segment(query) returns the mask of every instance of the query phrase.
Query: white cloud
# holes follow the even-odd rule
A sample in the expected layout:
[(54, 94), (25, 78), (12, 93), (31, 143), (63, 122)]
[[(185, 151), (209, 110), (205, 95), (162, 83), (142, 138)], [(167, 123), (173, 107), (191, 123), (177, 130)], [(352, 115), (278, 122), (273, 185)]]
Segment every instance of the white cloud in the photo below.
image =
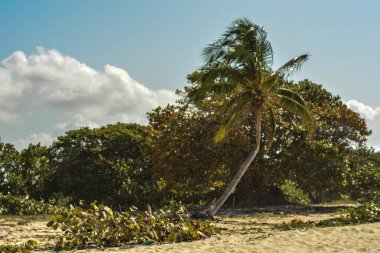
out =
[(374, 145), (373, 147), (376, 151), (380, 151), (380, 144), (376, 144), (378, 145)]
[(85, 118), (83, 115), (79, 114), (76, 114), (72, 116), (70, 120), (66, 122), (58, 123), (55, 127), (56, 131), (57, 129), (59, 133), (61, 133), (67, 130), (80, 128), (83, 127), (96, 128), (100, 126), (95, 122)]
[(366, 120), (368, 127), (368, 128), (372, 130), (372, 134), (368, 137), (368, 141), (367, 144), (372, 147), (376, 150), (380, 151), (380, 107), (372, 107), (370, 106), (355, 100), (349, 100), (346, 104), (349, 108), (358, 113)]
[(53, 142), (55, 138), (49, 134), (47, 133), (35, 133), (31, 134), (25, 138), (22, 138), (16, 141), (15, 143), (15, 147), (19, 149), (21, 149), (27, 147), (30, 143), (32, 144), (36, 144), (40, 143), (42, 145), (49, 145)]
[(3, 68), (0, 67), (0, 87), (2, 91), (0, 97), (0, 121), (8, 123), (23, 117), (24, 109), (38, 102), (62, 112), (70, 117), (79, 114), (89, 120), (131, 121), (140, 123), (145, 122), (145, 114), (156, 106), (175, 101), (176, 95), (170, 90), (151, 90), (130, 77), (125, 70), (106, 64), (104, 71), (97, 71), (71, 57), (62, 55), (58, 50), (49, 50), (39, 47), (36, 52), (29, 56), (19, 51), (14, 53), (2, 61)]
[(43, 115), (44, 119), (49, 120), (53, 118), (57, 120), (55, 129), (43, 130), (47, 135), (39, 134), (32, 134), (25, 138), (21, 138), (16, 142), (19, 144), (30, 141), (34, 141), (38, 137), (49, 141), (48, 134), (51, 138), (68, 130), (84, 126), (97, 127), (102, 124), (125, 122), (146, 123), (146, 113), (159, 105), (165, 105), (169, 103), (174, 103), (177, 97), (173, 91), (167, 90), (152, 90), (141, 84), (129, 76), (127, 71), (107, 64), (102, 71), (95, 70), (71, 57), (64, 55), (56, 50), (47, 50), (39, 46), (35, 52), (28, 56), (23, 52), (19, 51), (15, 52), (1, 62), (0, 67), (0, 124), (27, 125), (37, 115), (48, 108), (50, 115)]
[(380, 117), (380, 107), (372, 108), (374, 107), (369, 106), (355, 100), (349, 100), (346, 104), (349, 108), (358, 113), (365, 119), (370, 121), (375, 119), (376, 117)]

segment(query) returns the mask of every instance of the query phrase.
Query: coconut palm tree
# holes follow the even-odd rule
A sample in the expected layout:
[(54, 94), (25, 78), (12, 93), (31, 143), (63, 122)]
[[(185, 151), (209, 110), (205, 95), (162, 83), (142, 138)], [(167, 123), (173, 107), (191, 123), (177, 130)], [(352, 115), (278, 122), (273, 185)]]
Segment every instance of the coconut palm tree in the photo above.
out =
[(255, 120), (255, 146), (240, 166), (238, 171), (221, 196), (214, 205), (196, 215), (197, 217), (214, 216), (233, 191), (259, 152), (262, 133), (261, 129), (263, 113), (268, 113), (270, 120), (271, 129), (266, 147), (269, 148), (275, 134), (275, 110), (286, 110), (299, 116), (309, 132), (311, 137), (314, 133), (314, 119), (307, 105), (301, 96), (292, 90), (283, 88), (286, 78), (294, 71), (299, 69), (301, 65), (309, 59), (309, 55), (304, 54), (292, 59), (276, 70), (272, 69), (273, 53), (271, 45), (267, 38), (267, 34), (263, 27), (258, 26), (247, 19), (239, 19), (234, 21), (221, 38), (204, 49), (203, 53), (206, 63), (202, 68), (190, 75), (189, 79), (193, 84), (188, 94), (191, 101), (196, 104), (201, 102), (205, 99), (221, 96), (228, 101), (221, 105), (218, 111), (223, 117), (222, 123), (214, 138), (215, 143), (221, 141), (233, 127), (241, 125), (249, 116), (253, 116)]

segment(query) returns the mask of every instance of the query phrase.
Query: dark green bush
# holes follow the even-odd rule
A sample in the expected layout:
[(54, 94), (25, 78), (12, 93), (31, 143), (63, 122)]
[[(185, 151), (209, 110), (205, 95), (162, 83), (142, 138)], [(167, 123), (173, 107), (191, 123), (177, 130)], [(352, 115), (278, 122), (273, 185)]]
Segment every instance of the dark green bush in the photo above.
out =
[(289, 180), (285, 180), (283, 184), (280, 187), (280, 188), (282, 192), (285, 196), (286, 200), (294, 204), (310, 204), (310, 202), (311, 202), (309, 198), (298, 186), (294, 181)]
[(71, 206), (70, 209), (55, 216), (47, 225), (55, 230), (59, 229), (64, 233), (56, 238), (56, 248), (67, 250), (77, 248), (121, 246), (127, 244), (151, 244), (157, 242), (173, 242), (199, 240), (210, 236), (216, 233), (217, 229), (208, 221), (190, 220), (189, 215), (185, 212), (183, 208), (176, 209), (166, 208), (153, 212), (149, 205), (147, 211), (141, 213), (134, 207), (128, 211), (120, 212), (115, 212), (110, 208), (101, 204), (92, 203), (90, 209), (85, 209)]
[(136, 124), (126, 124), (118, 123), (94, 129), (84, 128), (69, 131), (64, 135), (59, 137), (48, 149), (48, 156), (51, 174), (46, 184), (47, 198), (59, 195), (72, 198), (73, 204), (83, 199), (87, 202), (99, 201), (113, 207), (136, 205), (142, 207), (149, 203), (158, 203), (154, 188), (155, 184), (152, 180), (149, 156), (145, 151), (149, 141), (144, 131), (144, 127)]
[(346, 225), (362, 223), (369, 222), (373, 222), (380, 221), (380, 206), (372, 202), (368, 202), (355, 207), (351, 207), (341, 211), (342, 212), (340, 218), (324, 220), (318, 221), (319, 222), (304, 221), (301, 219), (294, 219), (288, 223), (284, 222), (275, 226), (275, 228), (281, 230), (304, 229), (316, 227), (329, 227)]
[(287, 223), (285, 222), (282, 223), (274, 226), (276, 229), (283, 230), (305, 229), (307, 229), (317, 227), (332, 227), (344, 225), (348, 224), (340, 219), (334, 219), (322, 220), (317, 222), (307, 221), (302, 221), (304, 220), (297, 218), (299, 219), (294, 219)]
[(55, 206), (55, 205), (31, 199), (25, 196), (14, 196), (9, 194), (5, 195), (0, 193), (0, 214), (8, 214), (27, 215), (48, 214), (52, 214), (58, 211), (59, 207)]
[(368, 203), (361, 204), (357, 207), (353, 207), (349, 208), (343, 212), (341, 219), (346, 222), (351, 223), (358, 223), (371, 222), (380, 221), (380, 207), (379, 205), (372, 202), (366, 202)]
[(35, 249), (37, 242), (32, 240), (28, 240), (26, 243), (19, 245), (11, 244), (13, 245), (6, 244), (8, 245), (0, 245), (0, 252), (5, 253), (27, 253), (31, 250)]

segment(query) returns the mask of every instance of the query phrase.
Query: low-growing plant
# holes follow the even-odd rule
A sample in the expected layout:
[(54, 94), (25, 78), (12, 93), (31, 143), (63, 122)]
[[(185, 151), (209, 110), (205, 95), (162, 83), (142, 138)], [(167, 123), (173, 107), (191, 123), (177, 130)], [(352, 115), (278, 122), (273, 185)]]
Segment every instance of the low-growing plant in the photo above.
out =
[(71, 206), (68, 210), (57, 215), (46, 224), (56, 230), (60, 229), (63, 233), (56, 238), (56, 248), (66, 250), (78, 248), (95, 247), (103, 247), (120, 246), (128, 244), (150, 244), (158, 242), (170, 242), (189, 241), (201, 239), (208, 237), (218, 232), (215, 226), (208, 221), (204, 220), (191, 220), (188, 213), (182, 208), (164, 208), (154, 212), (149, 205), (147, 211), (143, 212), (139, 211), (134, 206), (127, 211), (121, 212), (117, 212), (102, 204), (92, 203), (89, 209)]
[(303, 229), (317, 227), (331, 227), (362, 223), (369, 222), (373, 222), (380, 221), (380, 206), (372, 202), (367, 202), (360, 205), (356, 207), (352, 207), (345, 209), (341, 210), (341, 215), (339, 218), (317, 221), (319, 222), (304, 221), (298, 218), (293, 220), (288, 223), (284, 222), (280, 224), (273, 226), (277, 229), (282, 230)]
[(37, 242), (33, 240), (28, 240), (26, 243), (18, 245), (14, 244), (10, 245), (11, 244), (4, 245), (0, 245), (0, 252), (5, 253), (27, 253), (36, 248), (37, 244)]
[(343, 212), (341, 216), (341, 220), (346, 222), (349, 223), (358, 223), (371, 222), (380, 221), (380, 207), (379, 205), (372, 202), (368, 202), (366, 203), (360, 204), (359, 206), (355, 207), (351, 207), (347, 209)]
[(283, 230), (303, 229), (310, 228), (314, 226), (315, 225), (311, 222), (306, 222), (299, 218), (298, 218), (290, 221), (289, 223), (283, 222), (280, 224), (274, 226), (276, 229)]
[(281, 190), (285, 196), (286, 200), (294, 204), (310, 204), (311, 201), (310, 200), (307, 194), (304, 193), (298, 186), (294, 181), (289, 180), (285, 180), (283, 184), (280, 187)]
[(333, 227), (347, 224), (347, 223), (339, 219), (334, 219), (322, 220), (317, 222), (309, 221), (303, 221), (303, 220), (299, 218), (291, 220), (289, 223), (284, 222), (280, 224), (274, 226), (276, 229), (283, 230), (306, 229), (317, 227)]
[(7, 214), (26, 215), (49, 214), (55, 213), (60, 210), (60, 207), (52, 204), (32, 199), (26, 196), (14, 196), (9, 194), (5, 195), (0, 193), (0, 214)]

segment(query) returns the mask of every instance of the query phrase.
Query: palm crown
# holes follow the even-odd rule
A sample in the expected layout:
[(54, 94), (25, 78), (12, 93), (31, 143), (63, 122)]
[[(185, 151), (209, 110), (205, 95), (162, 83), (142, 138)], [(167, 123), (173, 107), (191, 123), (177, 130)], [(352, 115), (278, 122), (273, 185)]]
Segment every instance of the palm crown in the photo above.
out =
[(269, 139), (270, 144), (273, 139), (275, 132), (275, 126), (274, 109), (282, 108), (301, 117), (303, 124), (308, 128), (310, 135), (314, 135), (314, 121), (306, 103), (300, 95), (293, 91), (283, 88), (284, 79), (308, 60), (309, 55), (304, 54), (292, 59), (276, 70), (272, 70), (273, 56), (273, 51), (265, 30), (246, 19), (237, 19), (227, 30), (220, 39), (206, 47), (203, 52), (206, 63), (200, 70), (190, 75), (189, 80), (195, 85), (188, 95), (196, 104), (209, 96), (225, 96), (228, 100), (220, 107), (219, 111), (222, 115), (226, 115), (214, 139), (217, 142), (223, 139), (231, 128), (245, 120), (249, 114), (264, 110), (268, 112), (270, 116), (271, 129)]

